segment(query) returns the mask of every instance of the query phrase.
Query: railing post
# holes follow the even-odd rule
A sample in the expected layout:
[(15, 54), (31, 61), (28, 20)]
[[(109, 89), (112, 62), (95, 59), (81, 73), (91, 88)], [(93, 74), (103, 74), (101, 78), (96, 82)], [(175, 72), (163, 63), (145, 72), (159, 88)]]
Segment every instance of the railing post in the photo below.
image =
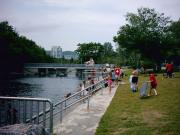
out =
[(25, 99), (24, 101), (23, 99), (23, 122), (26, 123), (26, 104), (27, 104)]
[(62, 124), (62, 119), (63, 107), (63, 101), (60, 106), (60, 121)]
[(65, 112), (66, 110), (67, 104), (66, 101), (68, 100), (65, 100)]
[[(102, 96), (103, 94), (103, 92), (104, 86), (102, 86), (101, 93)], [(100, 85), (104, 85), (104, 82), (100, 82), (103, 84)]]
[(21, 106), (20, 101), (19, 99), (18, 101), (18, 123), (21, 123), (20, 119), (21, 120), (20, 118), (21, 114), (20, 116), (21, 110), (20, 104)]
[(50, 109), (50, 131), (51, 135), (53, 135), (53, 104), (49, 99)]
[[(82, 94), (83, 94), (82, 97), (83, 98), (85, 97), (85, 89), (83, 89)], [(83, 102), (84, 104), (85, 100), (85, 99), (83, 99)]]
[(46, 112), (45, 114), (46, 108), (46, 102), (43, 101), (43, 127), (46, 127)]
[(0, 127), (1, 125), (1, 120), (2, 116), (1, 115), (1, 110), (0, 113)]
[[(16, 97), (4, 97), (0, 96), (0, 100), (4, 100), (7, 101), (5, 105), (4, 106), (0, 106), (4, 108), (3, 112), (2, 113), (0, 109), (0, 125), (3, 124), (14, 124), (15, 120), (18, 120), (14, 117), (10, 117), (12, 118), (10, 120), (6, 119), (8, 120), (5, 119), (7, 114), (4, 112), (11, 108), (16, 109), (14, 113), (18, 112), (19, 121), (17, 122), (22, 123), (27, 123), (32, 122), (37, 119), (38, 120), (37, 122), (38, 124), (42, 122), (43, 127), (46, 128), (47, 122), (46, 124), (47, 115), (45, 114), (50, 113), (48, 116), (49, 120), (48, 127), (50, 135), (54, 134), (53, 133), (53, 104), (50, 99), (36, 98)], [(47, 102), (49, 103), (50, 107), (48, 110), (46, 109)], [(39, 103), (43, 103), (42, 107), (43, 111), (44, 112), (40, 112), (41, 104)], [(37, 116), (35, 114), (33, 117), (34, 111), (38, 111)], [(37, 110), (34, 107), (36, 101), (37, 103)], [(42, 121), (39, 120), (40, 117), (42, 117)], [(9, 122), (7, 123), (1, 123), (3, 122)], [(12, 101), (14, 101), (13, 104), (12, 106)], [(22, 119), (24, 121), (21, 121), (21, 117)], [(28, 114), (28, 115), (26, 114), (27, 112)], [(16, 107), (18, 108), (15, 108)]]
[(37, 124), (39, 124), (39, 102), (37, 102)]
[(89, 87), (88, 94), (88, 99), (87, 106), (87, 110), (89, 110), (89, 106), (90, 98), (91, 87)]
[(32, 123), (33, 110), (33, 101), (30, 101), (30, 123)]

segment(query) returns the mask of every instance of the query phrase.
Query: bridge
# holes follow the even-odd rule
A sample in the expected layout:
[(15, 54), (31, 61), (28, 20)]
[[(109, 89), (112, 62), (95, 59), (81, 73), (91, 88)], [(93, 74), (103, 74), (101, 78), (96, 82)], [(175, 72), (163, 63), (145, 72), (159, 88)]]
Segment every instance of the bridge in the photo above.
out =
[(66, 76), (68, 73), (73, 72), (80, 75), (83, 72), (81, 71), (88, 70), (95, 70), (97, 71), (102, 69), (102, 67), (106, 66), (103, 64), (95, 64), (92, 66), (93, 65), (79, 64), (68, 64), (52, 63), (26, 63), (24, 66), (24, 75), (34, 75), (45, 76), (51, 74), (56, 74), (56, 76)]
[(94, 64), (93, 66), (89, 66), (85, 64), (67, 64), (53, 63), (26, 63), (24, 66), (24, 68), (30, 68), (28, 69), (33, 68), (52, 68), (65, 69), (69, 68), (82, 69), (89, 69), (93, 68), (98, 69), (106, 65), (102, 64)]

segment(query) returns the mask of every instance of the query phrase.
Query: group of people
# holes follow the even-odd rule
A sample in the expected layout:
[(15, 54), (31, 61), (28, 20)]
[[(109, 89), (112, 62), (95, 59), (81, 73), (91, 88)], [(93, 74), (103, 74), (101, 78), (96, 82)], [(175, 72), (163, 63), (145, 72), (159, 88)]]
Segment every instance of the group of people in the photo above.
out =
[[(105, 86), (108, 87), (109, 87), (109, 93), (111, 93), (111, 91), (113, 83), (116, 85), (118, 84), (118, 81), (121, 76), (122, 78), (124, 74), (121, 68), (116, 66), (112, 70), (111, 68), (107, 66), (105, 69), (107, 73), (108, 71), (108, 76), (106, 77), (106, 81)], [(138, 90), (138, 76), (139, 72), (134, 66), (132, 73), (129, 78), (130, 86), (130, 90), (131, 88), (132, 92), (137, 92)], [(158, 88), (157, 87), (157, 81), (155, 77), (155, 73), (154, 75), (153, 71), (149, 71), (149, 80), (145, 82), (150, 83), (150, 89), (148, 93), (148, 96), (151, 96), (153, 92), (157, 97), (158, 93), (156, 89)], [(173, 63), (171, 62), (172, 63), (167, 63), (166, 66), (166, 73), (168, 78), (171, 78), (173, 75)]]
[(122, 74), (124, 74), (121, 69), (120, 67), (116, 66), (114, 68), (108, 71), (108, 76), (106, 77), (106, 81), (105, 86), (108, 86), (109, 88), (109, 93), (111, 93), (112, 86), (113, 84), (118, 85), (119, 80)]
[[(138, 90), (138, 74), (139, 74), (137, 69), (133, 68), (132, 74), (130, 75), (129, 80), (130, 84), (130, 88), (132, 91), (133, 92), (137, 92)], [(149, 96), (153, 95), (152, 94), (152, 91), (154, 91), (154, 94), (157, 95), (158, 95), (157, 91), (156, 90), (157, 86), (157, 82), (154, 74), (151, 70), (151, 72), (149, 72), (149, 81), (146, 82), (150, 83), (150, 89), (148, 95)]]
[[(109, 89), (109, 93), (111, 93), (112, 87), (114, 85), (118, 85), (118, 83), (121, 77), (123, 78), (124, 73), (120, 67), (116, 66), (113, 68), (111, 68), (107, 66), (107, 67), (102, 70), (107, 73), (109, 73), (105, 75), (105, 87), (108, 87)], [(137, 70), (134, 66), (132, 73), (129, 78), (130, 86), (130, 88), (133, 93), (138, 91), (138, 80), (139, 70)], [(148, 93), (148, 96), (151, 96), (153, 92), (155, 94), (153, 95), (158, 95), (156, 88), (157, 88), (157, 82), (154, 74), (153, 71), (150, 71), (149, 74), (149, 80), (145, 82), (150, 83), (150, 89)], [(94, 80), (93, 79), (89, 77), (87, 80), (88, 81), (82, 81), (84, 82), (80, 83), (78, 90), (81, 91), (85, 89), (85, 87), (89, 86), (94, 84)], [(167, 65), (166, 63), (166, 72), (168, 77), (172, 77), (173, 67), (172, 63), (168, 63)], [(86, 95), (87, 93), (87, 91), (82, 91), (84, 92), (80, 94), (82, 95)], [(69, 94), (68, 94), (67, 97), (71, 95)], [(102, 75), (103, 77), (103, 74)]]
[(93, 58), (90, 58), (90, 60), (85, 62), (86, 66), (94, 66), (95, 62), (94, 62)]

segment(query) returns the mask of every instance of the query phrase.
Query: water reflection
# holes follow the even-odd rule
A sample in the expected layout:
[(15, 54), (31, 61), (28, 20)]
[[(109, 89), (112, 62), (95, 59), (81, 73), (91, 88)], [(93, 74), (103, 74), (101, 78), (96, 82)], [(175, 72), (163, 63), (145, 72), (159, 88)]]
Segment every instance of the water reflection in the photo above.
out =
[(71, 76), (66, 76), (68, 77), (34, 77), (22, 78), (11, 81), (7, 86), (7, 90), (5, 95), (12, 96), (36, 97), (49, 98), (54, 102), (63, 98), (66, 93), (71, 92), (75, 92), (77, 88), (77, 87), (81, 81), (79, 78)]

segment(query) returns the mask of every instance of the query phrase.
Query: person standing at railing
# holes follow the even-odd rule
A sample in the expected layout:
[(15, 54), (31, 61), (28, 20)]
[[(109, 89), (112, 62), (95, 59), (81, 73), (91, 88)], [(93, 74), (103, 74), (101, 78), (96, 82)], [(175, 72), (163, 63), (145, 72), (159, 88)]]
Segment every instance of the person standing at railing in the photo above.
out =
[(93, 89), (96, 87), (94, 85), (95, 83), (93, 78), (91, 78), (91, 82), (92, 88)]
[(96, 71), (93, 67), (92, 72), (92, 77), (96, 77)]
[(110, 72), (112, 72), (111, 74), (112, 76), (112, 78), (113, 86), (116, 79), (114, 69)]
[(91, 77), (89, 75), (87, 79), (86, 80), (86, 84), (85, 82), (86, 86), (85, 84), (86, 87), (90, 86), (91, 82)]
[(81, 91), (83, 91), (82, 94), (83, 96), (87, 95), (87, 91), (85, 89), (85, 80), (83, 80), (81, 87)]
[(106, 78), (106, 74), (107, 72), (106, 68), (102, 68), (102, 77), (105, 78)]
[(108, 84), (109, 90), (109, 94), (111, 94), (112, 84), (112, 78), (109, 74), (108, 76)]

